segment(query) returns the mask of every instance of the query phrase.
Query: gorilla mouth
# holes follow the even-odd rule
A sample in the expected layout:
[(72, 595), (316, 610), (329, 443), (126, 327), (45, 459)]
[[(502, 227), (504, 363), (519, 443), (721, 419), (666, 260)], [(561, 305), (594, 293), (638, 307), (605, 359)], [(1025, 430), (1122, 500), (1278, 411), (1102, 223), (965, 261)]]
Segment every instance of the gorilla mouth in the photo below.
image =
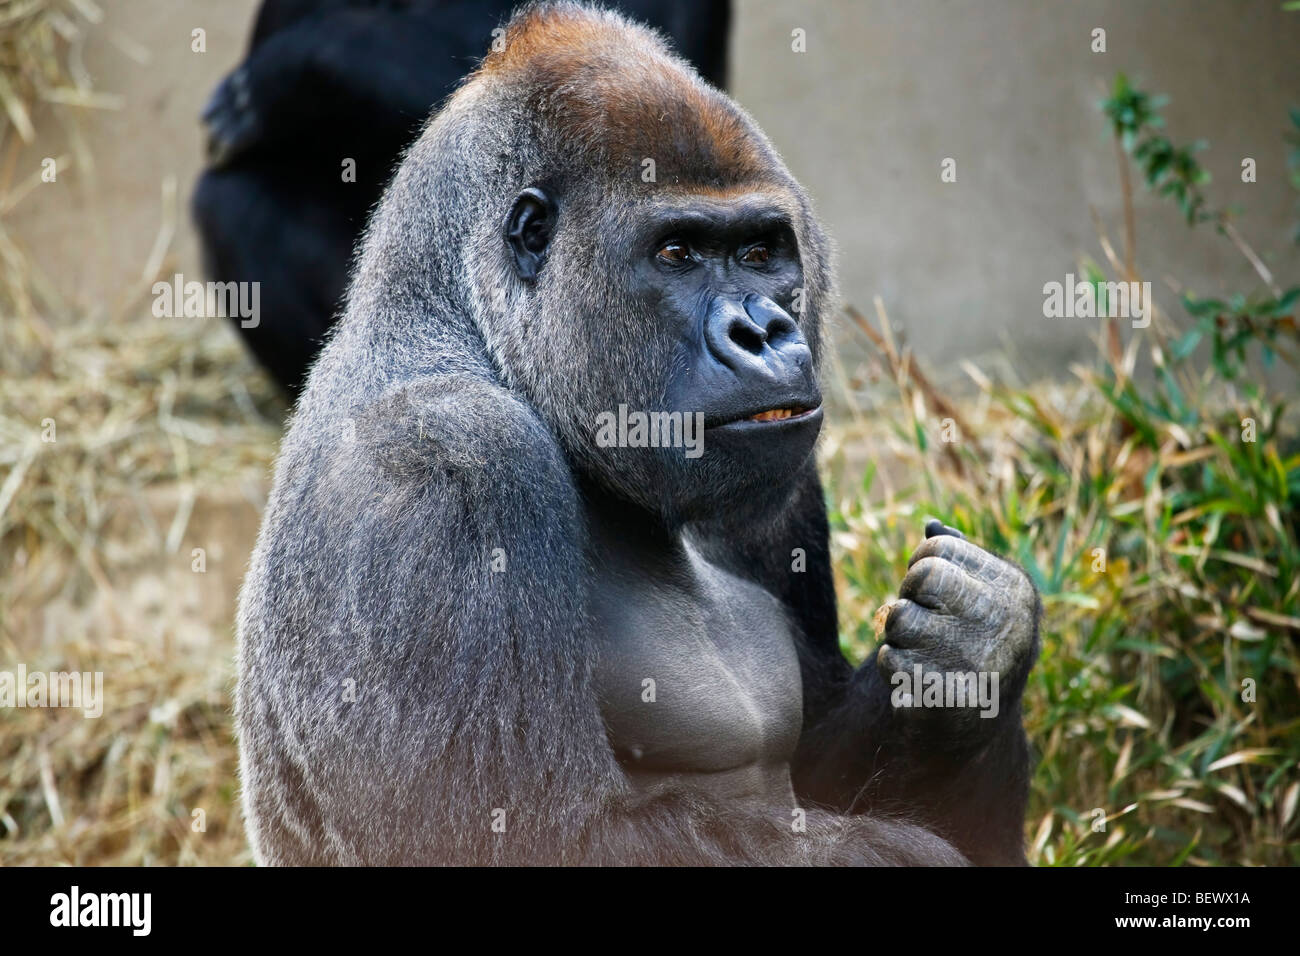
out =
[(806, 416), (814, 410), (801, 406), (794, 406), (768, 409), (749, 416), (740, 420), (761, 422), (772, 421), (781, 421)]
[(822, 410), (820, 402), (813, 403), (791, 402), (785, 404), (738, 410), (724, 416), (719, 416), (711, 421), (706, 418), (706, 428), (717, 428), (729, 431), (747, 431), (785, 426), (791, 427), (820, 419)]

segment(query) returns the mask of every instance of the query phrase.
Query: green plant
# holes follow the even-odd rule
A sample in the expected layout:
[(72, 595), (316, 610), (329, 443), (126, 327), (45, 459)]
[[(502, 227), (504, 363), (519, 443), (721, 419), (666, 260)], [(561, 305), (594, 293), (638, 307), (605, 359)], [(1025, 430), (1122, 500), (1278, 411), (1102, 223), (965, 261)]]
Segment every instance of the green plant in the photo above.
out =
[[(905, 481), (872, 464), (856, 481), (843, 461), (832, 464), (830, 485), (845, 651), (859, 660), (876, 644), (871, 614), (897, 587), (924, 516), (940, 516), (985, 546), (1017, 560), (1041, 588), (1045, 609), (1043, 653), (1026, 693), (1026, 723), (1038, 753), (1027, 836), (1032, 861), (1054, 865), (1300, 863), (1300, 446), (1287, 426), (1288, 394), (1244, 374), (1256, 344), (1265, 363), (1275, 354), (1292, 359), (1299, 288), (1277, 289), (1264, 269), (1267, 290), (1220, 299), (1183, 298), (1193, 324), (1167, 332), (1155, 323), (1121, 348), (1116, 332), (1075, 386), (1001, 387), (968, 368), (985, 398), (970, 407), (938, 392), (889, 332), (882, 306), (879, 331), (852, 309), (849, 317), (869, 335), (896, 390), (901, 413), (856, 417), (832, 438), (837, 448), (892, 446)], [(1158, 132), (1162, 100), (1119, 79), (1105, 104), (1121, 159), (1133, 158), (1147, 183), (1179, 206), (1190, 226), (1210, 221), (1261, 269), (1263, 264), (1208, 200), (1193, 147), (1179, 148)], [(1125, 188), (1126, 257), (1114, 267), (1129, 281), (1137, 278), (1134, 216)], [(958, 443), (939, 441), (943, 418), (960, 418)], [(1150, 357), (1152, 375), (1132, 374), (1141, 350)], [(1099, 266), (1087, 267), (1088, 281), (1106, 280)]]

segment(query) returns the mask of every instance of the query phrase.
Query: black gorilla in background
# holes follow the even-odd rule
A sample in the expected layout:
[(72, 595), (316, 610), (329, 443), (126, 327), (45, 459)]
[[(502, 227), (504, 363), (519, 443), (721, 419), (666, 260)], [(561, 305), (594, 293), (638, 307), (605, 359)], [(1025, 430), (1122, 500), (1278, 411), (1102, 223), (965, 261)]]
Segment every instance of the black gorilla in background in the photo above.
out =
[[(246, 60), (218, 86), (202, 115), (209, 132), (210, 168), (200, 177), (192, 202), (209, 280), (261, 282), (259, 324), (239, 330), (260, 362), (291, 395), (296, 394), (332, 323), (346, 285), (353, 248), (403, 149), (414, 139), (434, 106), (447, 96), (488, 46), (517, 0), (266, 0), (259, 10)], [(611, 6), (664, 32), (707, 81), (725, 86), (730, 0), (624, 0)], [(355, 160), (355, 181), (344, 181), (344, 159)]]

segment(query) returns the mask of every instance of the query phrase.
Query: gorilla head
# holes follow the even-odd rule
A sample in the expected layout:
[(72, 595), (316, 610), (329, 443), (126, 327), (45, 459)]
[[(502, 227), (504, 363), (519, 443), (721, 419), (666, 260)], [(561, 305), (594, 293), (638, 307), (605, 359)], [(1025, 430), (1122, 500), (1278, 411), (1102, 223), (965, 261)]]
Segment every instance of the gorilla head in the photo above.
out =
[[(370, 254), (401, 258), (389, 267), (430, 277), (429, 287), (461, 289), (498, 374), (544, 416), (587, 484), (609, 489), (674, 524), (731, 508), (774, 504), (810, 454), (822, 421), (817, 373), (821, 311), (831, 297), (827, 243), (805, 195), (751, 119), (723, 93), (705, 83), (652, 32), (575, 3), (533, 5), (510, 21), (502, 49), (489, 55), (435, 119), (404, 164), (374, 228), (380, 235), (402, 210), (434, 210), (434, 221), (414, 230), (393, 225), (393, 243), (371, 242)], [(702, 454), (678, 447), (611, 447), (598, 436), (599, 424), (621, 414), (679, 412), (663, 419), (665, 442), (680, 436), (679, 423), (703, 423)]]

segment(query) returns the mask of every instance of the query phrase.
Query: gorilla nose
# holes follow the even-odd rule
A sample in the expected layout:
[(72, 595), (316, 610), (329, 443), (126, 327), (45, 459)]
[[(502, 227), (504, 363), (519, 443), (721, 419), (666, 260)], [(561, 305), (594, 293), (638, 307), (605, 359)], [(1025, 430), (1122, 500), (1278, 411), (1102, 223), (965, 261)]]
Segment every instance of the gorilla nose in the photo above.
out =
[(704, 333), (710, 351), (717, 360), (737, 374), (749, 371), (777, 375), (782, 365), (799, 363), (799, 353), (809, 357), (806, 343), (793, 319), (771, 299), (757, 295), (749, 295), (741, 302), (719, 298), (710, 309)]

